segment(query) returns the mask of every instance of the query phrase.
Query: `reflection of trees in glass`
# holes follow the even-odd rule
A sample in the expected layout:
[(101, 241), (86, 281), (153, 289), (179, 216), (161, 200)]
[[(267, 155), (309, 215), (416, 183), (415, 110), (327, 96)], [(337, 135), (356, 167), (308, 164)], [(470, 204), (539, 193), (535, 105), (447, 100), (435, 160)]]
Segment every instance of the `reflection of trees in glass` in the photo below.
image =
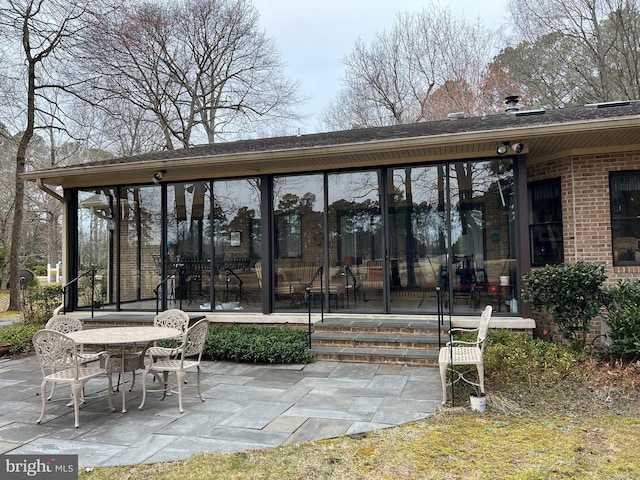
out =
[[(318, 224), (322, 226), (322, 212), (314, 212), (313, 208), (316, 202), (316, 195), (308, 191), (301, 197), (292, 193), (286, 193), (279, 200), (275, 212), (276, 244), (276, 258), (301, 258), (303, 239), (306, 247), (311, 247), (314, 241), (318, 243), (316, 236), (323, 231), (316, 228)], [(322, 244), (321, 237), (319, 243)]]
[(115, 222), (113, 218), (113, 211), (115, 200), (114, 195), (110, 189), (106, 189), (93, 192), (79, 192), (78, 199), (79, 204), (78, 215), (78, 237), (79, 259), (79, 274), (93, 267), (99, 270), (105, 269), (109, 264), (109, 250), (111, 239), (111, 235), (115, 226)]
[(382, 258), (382, 222), (378, 202), (370, 199), (358, 202), (341, 199), (329, 206), (329, 214), (331, 218), (336, 218), (338, 223), (338, 232), (340, 240), (338, 252), (338, 259), (347, 256), (361, 257), (367, 259), (377, 259)]
[[(219, 181), (214, 182), (214, 203), (212, 219), (213, 236), (216, 262), (222, 264), (232, 259), (241, 257), (245, 260), (259, 258), (260, 254), (259, 241), (260, 232), (254, 227), (259, 224), (260, 186), (260, 180), (255, 177), (241, 180)], [(240, 232), (241, 244), (230, 249), (230, 235), (232, 231)]]

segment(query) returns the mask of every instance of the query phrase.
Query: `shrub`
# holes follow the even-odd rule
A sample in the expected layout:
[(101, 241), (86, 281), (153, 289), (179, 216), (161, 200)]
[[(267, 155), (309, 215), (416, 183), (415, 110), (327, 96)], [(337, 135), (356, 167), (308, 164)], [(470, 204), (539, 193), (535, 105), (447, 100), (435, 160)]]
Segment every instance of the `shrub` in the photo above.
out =
[(284, 328), (266, 327), (258, 327), (243, 325), (211, 326), (203, 354), (205, 358), (216, 360), (223, 360), (243, 362), (277, 364), (296, 363), (311, 363), (314, 358), (308, 347), (308, 338), (306, 332)]
[(591, 319), (597, 316), (603, 304), (603, 294), (602, 285), (606, 279), (603, 266), (591, 262), (580, 261), (570, 264), (550, 265), (532, 270), (523, 276), (523, 300), (530, 302), (532, 310), (538, 312), (549, 315), (552, 321), (559, 329), (563, 338), (575, 351), (584, 349)]
[(608, 325), (610, 329), (609, 335), (611, 343), (608, 348), (609, 352), (626, 357), (640, 357), (640, 279), (624, 280), (615, 286), (605, 289), (605, 308), (602, 313), (602, 318)]
[(24, 302), (23, 313), (26, 324), (44, 324), (52, 316), (54, 311), (62, 303), (62, 289), (60, 285), (56, 284), (44, 284), (27, 288), (24, 292)]
[(45, 265), (38, 265), (34, 267), (34, 275), (39, 276), (47, 276), (48, 274), (47, 266)]
[(0, 328), (0, 343), (7, 343), (11, 345), (9, 352), (11, 354), (18, 354), (27, 353), (31, 350), (32, 344), (32, 336), (38, 331), (44, 327), (41, 325), (11, 325), (11, 326)]
[(530, 388), (554, 384), (575, 374), (577, 369), (582, 367), (585, 355), (569, 348), (539, 339), (534, 339), (528, 335), (511, 333), (505, 330), (491, 330), (488, 335), (484, 354), (485, 364), (485, 373), (487, 377), (492, 377), (504, 385), (523, 384)]

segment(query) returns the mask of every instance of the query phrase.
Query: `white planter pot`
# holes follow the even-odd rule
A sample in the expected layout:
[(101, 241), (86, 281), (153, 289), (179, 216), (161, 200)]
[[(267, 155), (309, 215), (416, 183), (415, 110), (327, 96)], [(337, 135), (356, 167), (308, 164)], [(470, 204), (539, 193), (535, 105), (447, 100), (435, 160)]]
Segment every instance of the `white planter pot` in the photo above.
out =
[(486, 393), (472, 392), (470, 396), (471, 411), (484, 412), (486, 407)]

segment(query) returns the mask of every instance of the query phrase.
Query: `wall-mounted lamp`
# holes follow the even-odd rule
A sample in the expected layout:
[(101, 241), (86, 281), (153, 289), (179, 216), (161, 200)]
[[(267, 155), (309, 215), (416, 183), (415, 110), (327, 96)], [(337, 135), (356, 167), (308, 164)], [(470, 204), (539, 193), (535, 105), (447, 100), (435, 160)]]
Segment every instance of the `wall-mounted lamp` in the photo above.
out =
[(162, 182), (164, 175), (166, 172), (166, 170), (162, 170), (154, 173), (152, 179), (155, 184), (159, 184)]
[(507, 154), (509, 149), (513, 150), (516, 154), (520, 154), (524, 149), (524, 145), (521, 143), (516, 143), (504, 142), (496, 148), (496, 152), (498, 155), (503, 156)]

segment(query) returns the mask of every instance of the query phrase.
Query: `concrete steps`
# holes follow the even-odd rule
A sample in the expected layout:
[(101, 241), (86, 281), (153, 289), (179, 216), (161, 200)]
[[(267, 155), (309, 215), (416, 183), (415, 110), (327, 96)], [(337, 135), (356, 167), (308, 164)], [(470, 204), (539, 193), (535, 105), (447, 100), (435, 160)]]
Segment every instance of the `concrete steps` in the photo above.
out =
[[(318, 360), (365, 363), (379, 363), (402, 364), (418, 366), (437, 366), (439, 347), (438, 324), (437, 320), (369, 319), (343, 319), (333, 318), (314, 324), (311, 340), (312, 350)], [(448, 321), (441, 329), (440, 343), (444, 344), (448, 339)]]

